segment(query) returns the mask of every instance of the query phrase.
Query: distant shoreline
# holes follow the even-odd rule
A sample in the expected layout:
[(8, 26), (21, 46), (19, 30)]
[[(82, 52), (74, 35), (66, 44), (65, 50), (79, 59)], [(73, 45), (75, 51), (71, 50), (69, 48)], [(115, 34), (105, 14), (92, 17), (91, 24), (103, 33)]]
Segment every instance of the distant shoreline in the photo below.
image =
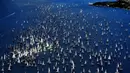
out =
[(104, 2), (96, 2), (89, 5), (96, 6), (103, 6), (115, 8), (121, 8), (130, 10), (130, 3), (129, 3), (122, 1), (108, 1)]

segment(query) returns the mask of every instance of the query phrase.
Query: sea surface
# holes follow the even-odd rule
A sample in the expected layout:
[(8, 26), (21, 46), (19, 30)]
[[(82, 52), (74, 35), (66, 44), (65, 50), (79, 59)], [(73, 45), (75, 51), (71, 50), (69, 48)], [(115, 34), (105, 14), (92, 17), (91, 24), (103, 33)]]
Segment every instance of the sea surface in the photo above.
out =
[[(1, 55), (0, 62), (0, 73), (74, 73), (72, 71), (73, 67), (73, 61), (75, 67), (74, 69), (75, 73), (96, 73), (98, 68), (101, 73), (105, 73), (106, 70), (109, 73), (115, 73), (119, 69), (124, 69), (118, 73), (130, 73), (130, 10), (121, 9), (119, 8), (97, 7), (87, 5), (91, 2), (97, 2), (98, 0), (93, 0), (90, 1), (84, 0), (31, 0), (14, 0), (12, 7), (9, 7), (11, 12), (4, 14), (0, 19), (0, 57)], [(42, 51), (37, 47), (33, 47), (38, 43), (37, 39), (43, 39), (45, 44), (39, 43), (44, 45), (42, 48), (46, 47), (46, 50)], [(32, 51), (36, 53), (30, 55), (25, 55), (24, 50), (30, 53), (32, 48), (38, 49), (38, 51)], [(107, 59), (107, 62), (110, 62), (110, 65), (105, 65), (105, 61), (106, 61), (105, 57), (111, 57), (111, 59)], [(99, 63), (103, 62), (103, 66), (98, 66), (98, 61)], [(11, 55), (17, 53), (15, 58)], [(50, 58), (51, 64), (47, 62)], [(41, 64), (44, 60), (45, 65)], [(19, 54), (23, 54), (23, 56), (18, 56)], [(104, 0), (100, 0), (98, 1), (106, 1)], [(30, 46), (24, 46), (28, 44)], [(65, 63), (62, 63), (64, 59)], [(86, 60), (87, 64), (84, 64)], [(118, 64), (120, 68), (117, 68)], [(59, 72), (55, 71), (59, 69)], [(65, 72), (65, 67), (67, 71)], [(28, 58), (30, 57), (30, 59), (25, 59)], [(16, 52), (20, 51), (20, 53)], [(96, 60), (99, 59), (99, 61)], [(49, 42), (49, 47), (48, 45)], [(19, 61), (20, 58), (20, 63)]]

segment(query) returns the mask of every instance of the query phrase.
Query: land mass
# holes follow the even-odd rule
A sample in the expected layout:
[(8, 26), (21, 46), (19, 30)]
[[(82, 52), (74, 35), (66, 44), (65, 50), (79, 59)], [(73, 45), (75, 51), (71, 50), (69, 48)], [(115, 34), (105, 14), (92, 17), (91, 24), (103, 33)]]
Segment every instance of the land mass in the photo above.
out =
[(121, 1), (113, 1), (109, 2), (111, 1), (107, 1), (105, 2), (97, 2), (90, 5), (95, 6), (105, 6), (109, 7), (118, 8), (129, 9), (130, 11), (130, 3), (129, 2)]

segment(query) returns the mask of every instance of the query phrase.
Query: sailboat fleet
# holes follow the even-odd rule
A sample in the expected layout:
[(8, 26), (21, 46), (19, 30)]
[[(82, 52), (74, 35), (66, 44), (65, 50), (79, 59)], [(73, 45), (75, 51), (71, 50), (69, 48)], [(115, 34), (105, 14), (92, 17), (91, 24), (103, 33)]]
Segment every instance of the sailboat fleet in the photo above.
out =
[[(128, 42), (125, 41), (130, 39), (128, 37), (124, 38), (123, 31), (122, 32), (118, 34), (111, 31), (109, 23), (105, 24), (101, 23), (97, 24), (92, 24), (91, 22), (87, 21), (88, 17), (88, 15), (91, 15), (93, 19), (94, 17), (91, 12), (86, 13), (85, 14), (83, 9), (80, 9), (80, 10), (76, 12), (72, 12), (69, 8), (74, 7), (78, 7), (78, 5), (76, 4), (66, 5), (68, 4), (53, 4), (49, 5), (41, 5), (37, 7), (38, 9), (34, 11), (40, 10), (41, 14), (38, 14), (38, 19), (36, 19), (39, 23), (34, 26), (30, 26), (27, 30), (27, 31), (22, 32), (18, 37), (20, 38), (15, 42), (18, 42), (10, 47), (10, 51), (8, 54), (4, 54), (0, 59), (1, 67), (0, 72), (3, 73), (10, 73), (15, 65), (18, 64), (24, 64), (24, 67), (26, 67), (25, 73), (29, 73), (26, 70), (30, 67), (34, 67), (36, 68), (36, 72), (31, 72), (34, 73), (110, 73), (113, 68), (115, 73), (122, 73), (123, 71), (123, 61), (126, 60), (130, 59), (130, 56), (127, 43)], [(116, 37), (120, 37), (118, 36), (122, 36), (118, 39), (116, 39)], [(124, 47), (123, 43), (125, 43), (126, 47)], [(121, 61), (123, 55), (124, 59)], [(5, 69), (6, 66), (9, 69)], [(53, 9), (57, 9), (55, 10), (53, 12)], [(65, 9), (68, 8), (68, 10)], [(115, 39), (110, 39), (113, 38)]]

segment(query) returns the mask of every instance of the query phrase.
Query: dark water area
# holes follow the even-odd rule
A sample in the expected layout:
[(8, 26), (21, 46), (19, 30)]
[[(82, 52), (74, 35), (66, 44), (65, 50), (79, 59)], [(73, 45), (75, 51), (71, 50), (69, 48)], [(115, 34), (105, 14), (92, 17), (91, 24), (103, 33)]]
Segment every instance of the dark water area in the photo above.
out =
[[(9, 10), (3, 7), (7, 6), (1, 1), (0, 4), (0, 8), (4, 8), (0, 15), (0, 53), (1, 57), (0, 62), (0, 73), (5, 72), (3, 73), (73, 73), (71, 69), (74, 61), (75, 69), (74, 69), (75, 73), (96, 73), (99, 67), (99, 73), (105, 73), (106, 70), (109, 73), (115, 73), (118, 69), (123, 68), (123, 71), (118, 73), (130, 73), (130, 42), (130, 11), (122, 9), (116, 8), (100, 7), (88, 6), (88, 2), (95, 2), (95, 0), (88, 1), (84, 0), (83, 1), (75, 0), (67, 0), (63, 1), (59, 0), (39, 0), (35, 1), (29, 0), (14, 0), (12, 7), (10, 6)], [(40, 49), (34, 46), (38, 44), (35, 44), (28, 49), (28, 41), (30, 46), (33, 42), (35, 43), (39, 43), (38, 39), (42, 39), (43, 37), (44, 42), (39, 44), (46, 46), (44, 43), (49, 43), (49, 46), (45, 47), (47, 51), (38, 52), (34, 50), (35, 53), (30, 55), (24, 56), (28, 51), (29, 53), (35, 48)], [(52, 47), (57, 49), (51, 51), (47, 49)], [(16, 53), (17, 56), (14, 59), (12, 55)], [(13, 44), (13, 50), (8, 47)], [(105, 65), (106, 61), (109, 63), (110, 60), (110, 65)], [(105, 57), (109, 57), (110, 55), (111, 59), (105, 59)], [(103, 66), (97, 66), (101, 63), (103, 62)], [(47, 63), (50, 58), (51, 64)], [(21, 44), (14, 43), (18, 41)], [(50, 46), (51, 44), (56, 44), (52, 46)], [(64, 59), (65, 63), (62, 63)], [(55, 71), (59, 69), (59, 72)], [(64, 50), (61, 52), (62, 48)], [(46, 65), (43, 65), (43, 61), (44, 63)], [(34, 38), (34, 41), (31, 40)], [(84, 62), (87, 61), (87, 64)], [(25, 53), (23, 53), (24, 51), (25, 49)], [(28, 39), (26, 38), (31, 37)], [(56, 43), (61, 42), (58, 44)], [(99, 1), (105, 1), (101, 0)], [(99, 61), (96, 60), (99, 59)], [(119, 65), (119, 67), (116, 66)], [(121, 67), (120, 65), (121, 62)], [(103, 72), (102, 70), (103, 67)]]

